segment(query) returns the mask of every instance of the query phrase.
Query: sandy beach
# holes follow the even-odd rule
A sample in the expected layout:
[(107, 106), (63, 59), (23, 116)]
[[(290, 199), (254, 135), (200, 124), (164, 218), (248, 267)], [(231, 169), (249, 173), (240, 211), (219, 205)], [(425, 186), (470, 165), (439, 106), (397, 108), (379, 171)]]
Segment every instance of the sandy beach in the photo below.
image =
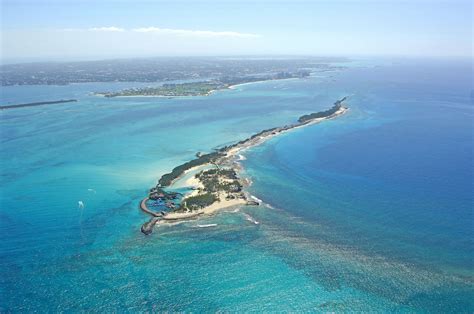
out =
[(231, 157), (235, 156), (239, 154), (243, 151), (251, 147), (257, 146), (270, 139), (281, 134), (286, 133), (289, 131), (320, 123), (325, 120), (328, 120), (344, 114), (347, 112), (348, 108), (344, 107), (340, 109), (332, 115), (327, 117), (314, 119), (307, 123), (299, 125), (286, 129), (275, 130), (275, 131), (260, 135), (240, 145), (235, 146), (227, 151), (227, 157)]
[[(347, 112), (348, 108), (340, 106), (340, 108), (332, 114), (325, 117), (317, 118), (287, 126), (272, 129), (264, 131), (257, 135), (253, 136), (242, 142), (223, 151), (223, 155), (215, 160), (214, 164), (208, 163), (202, 164), (188, 169), (172, 181), (170, 187), (175, 188), (179, 187), (192, 188), (192, 190), (185, 195), (183, 200), (203, 194), (206, 186), (195, 175), (217, 165), (221, 168), (232, 169), (236, 174), (240, 173), (242, 169), (239, 162), (242, 158), (246, 158), (241, 154), (247, 149), (259, 145), (274, 137), (292, 130), (316, 124), (326, 120), (335, 118)], [(224, 191), (220, 191), (215, 194), (218, 200), (208, 206), (192, 211), (172, 211), (160, 217), (162, 222), (175, 222), (181, 220), (192, 219), (202, 215), (211, 215), (225, 208), (246, 205), (255, 201), (246, 193), (237, 195), (236, 193), (233, 198), (229, 198)], [(248, 186), (251, 181), (245, 178), (240, 181), (241, 186)], [(219, 178), (223, 184), (232, 182), (233, 180), (225, 178)], [(260, 202), (256, 202), (256, 206)]]
[(250, 82), (237, 84), (231, 85), (230, 85), (226, 88), (231, 89), (235, 89), (238, 87), (252, 84), (259, 83), (267, 82), (272, 81), (281, 81), (292, 80), (301, 79), (297, 77), (292, 77), (290, 78), (286, 78), (267, 80), (263, 80)]
[[(345, 113), (349, 109), (343, 107), (330, 116), (311, 120), (310, 122), (285, 129), (277, 130), (263, 134), (232, 148), (228, 150), (225, 157), (219, 161), (219, 164), (226, 166), (230, 166), (235, 162), (241, 159), (240, 154), (243, 151), (249, 148), (259, 145), (268, 140), (283, 133), (296, 129), (319, 123), (325, 120), (332, 119)], [(203, 214), (208, 215), (212, 214), (224, 208), (248, 204), (246, 199), (236, 199), (226, 200), (224, 196), (219, 195), (219, 201), (198, 211), (193, 212), (179, 213), (176, 212), (170, 213), (163, 217), (164, 220), (173, 220), (193, 218)], [(189, 197), (197, 195), (199, 193), (198, 188), (202, 188), (204, 187), (200, 180), (193, 175), (185, 181), (184, 186), (196, 188), (184, 197)], [(212, 165), (210, 163), (198, 166), (186, 170), (178, 179), (190, 172), (197, 172)], [(240, 170), (233, 167), (236, 171)]]
[(179, 212), (174, 212), (170, 213), (163, 217), (163, 220), (176, 220), (194, 218), (201, 215), (210, 215), (215, 213), (222, 209), (241, 205), (245, 205), (247, 201), (243, 199), (226, 200), (221, 197), (221, 201), (218, 201), (209, 206), (197, 211), (181, 213)]
[(213, 165), (209, 163), (199, 165), (188, 169), (183, 172), (180, 176), (176, 178), (171, 182), (170, 186), (173, 186), (173, 188), (182, 187), (191, 187), (195, 185), (199, 188), (199, 181), (194, 178), (194, 175), (182, 182), (183, 178), (187, 176), (188, 174), (192, 173), (196, 174), (203, 170), (205, 170)]

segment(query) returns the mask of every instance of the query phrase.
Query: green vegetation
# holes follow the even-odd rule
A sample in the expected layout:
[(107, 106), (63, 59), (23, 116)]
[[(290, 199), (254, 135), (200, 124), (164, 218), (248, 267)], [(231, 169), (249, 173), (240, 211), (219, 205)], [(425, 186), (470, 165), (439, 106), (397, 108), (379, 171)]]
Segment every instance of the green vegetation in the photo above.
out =
[(192, 96), (207, 95), (211, 91), (217, 89), (224, 88), (223, 84), (216, 82), (196, 82), (194, 83), (170, 84), (165, 84), (161, 86), (155, 87), (151, 87), (128, 89), (116, 92), (98, 93), (107, 97), (130, 96), (166, 96), (170, 97), (177, 96)]
[(237, 179), (237, 173), (232, 169), (221, 169), (216, 168), (207, 170), (203, 171), (199, 172), (201, 173), (196, 174), (196, 178), (200, 179), (201, 180), (214, 177), (217, 175), (221, 177), (221, 178), (230, 179)]
[(207, 154), (201, 155), (197, 158), (187, 162), (174, 168), (171, 172), (162, 176), (159, 181), (159, 185), (163, 187), (168, 186), (177, 178), (181, 175), (187, 170), (191, 168), (215, 161), (219, 157), (223, 156), (223, 152), (214, 152)]
[[(217, 170), (219, 175), (227, 179), (238, 179), (236, 171), (233, 169), (211, 169), (213, 170)], [(210, 171), (209, 169), (208, 171)]]
[(189, 210), (198, 210), (210, 205), (219, 200), (219, 194), (222, 198), (222, 193), (226, 193), (226, 199), (234, 199), (242, 196), (242, 186), (239, 181), (235, 170), (231, 169), (216, 169), (218, 168), (202, 171), (195, 176), (198, 178), (204, 187), (199, 189), (199, 194), (184, 199), (181, 205), (177, 210), (183, 212)]
[(242, 186), (238, 180), (235, 170), (231, 169), (210, 169), (196, 174), (196, 178), (200, 180), (204, 187), (203, 191), (210, 193), (216, 193), (221, 192), (234, 193), (241, 192)]
[(310, 73), (307, 71), (299, 71), (294, 73), (286, 72), (281, 72), (274, 74), (262, 76), (244, 76), (240, 77), (228, 76), (223, 77), (210, 81), (191, 82), (175, 84), (165, 84), (161, 86), (153, 87), (135, 88), (127, 89), (116, 92), (110, 92), (96, 93), (107, 97), (132, 96), (164, 96), (168, 97), (183, 96), (201, 96), (208, 95), (213, 90), (223, 89), (233, 85), (261, 81), (282, 79), (307, 77)]
[(198, 195), (189, 197), (184, 200), (180, 207), (177, 211), (194, 210), (198, 210), (211, 205), (218, 200), (216, 196), (210, 193), (205, 193)]
[(346, 96), (340, 100), (334, 103), (333, 107), (327, 110), (309, 114), (301, 116), (298, 120), (299, 123), (304, 123), (317, 118), (324, 118), (329, 116), (333, 114), (339, 110), (342, 106), (342, 103), (346, 100)]
[[(217, 151), (225, 153), (226, 152), (230, 149), (236, 147), (236, 146), (244, 144), (249, 141), (259, 136), (269, 133), (273, 132), (277, 132), (279, 130), (284, 128), (275, 127), (273, 128), (267, 129), (259, 132), (259, 133), (254, 134), (250, 137), (240, 141), (234, 144), (222, 147)], [(283, 127), (286, 128), (290, 128), (288, 127)]]

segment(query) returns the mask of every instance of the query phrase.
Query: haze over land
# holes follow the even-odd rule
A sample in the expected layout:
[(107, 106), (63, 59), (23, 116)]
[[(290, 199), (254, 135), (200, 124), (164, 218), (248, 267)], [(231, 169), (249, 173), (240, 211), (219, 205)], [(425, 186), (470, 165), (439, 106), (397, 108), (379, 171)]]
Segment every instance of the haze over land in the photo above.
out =
[(0, 83), (5, 86), (12, 85), (63, 85), (71, 83), (100, 82), (144, 82), (153, 83), (180, 80), (200, 81), (218, 78), (246, 77), (253, 76), (257, 78), (267, 75), (282, 75), (288, 72), (302, 73), (311, 70), (323, 71), (340, 67), (327, 64), (333, 62), (343, 64), (349, 60), (345, 58), (289, 57), (274, 58), (270, 57), (248, 58), (220, 57), (179, 57), (171, 58), (159, 57), (157, 58), (127, 59), (92, 61), (44, 63), (16, 64), (0, 66)]

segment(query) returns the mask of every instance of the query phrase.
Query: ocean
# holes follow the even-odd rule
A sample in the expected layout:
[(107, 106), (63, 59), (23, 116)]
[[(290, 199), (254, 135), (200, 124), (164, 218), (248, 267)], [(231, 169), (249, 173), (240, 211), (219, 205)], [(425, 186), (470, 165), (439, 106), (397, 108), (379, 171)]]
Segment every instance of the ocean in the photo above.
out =
[[(0, 116), (0, 237), (0, 311), (234, 311), (337, 311), (474, 312), (473, 173), (473, 86), (472, 60), (448, 60), (396, 59), (392, 60), (357, 60), (337, 70), (315, 73), (311, 78), (261, 82), (217, 92), (208, 97), (156, 98), (106, 98), (94, 96), (92, 92), (136, 86), (144, 83), (90, 83), (61, 86), (14, 86), (1, 88), (1, 104), (73, 98), (79, 102), (1, 111)], [(140, 200), (165, 172), (201, 153), (239, 141), (261, 130), (291, 123), (304, 114), (326, 109), (346, 95), (349, 112), (335, 119), (289, 132), (244, 152), (243, 174), (253, 181), (248, 191), (263, 201), (262, 206), (231, 208), (211, 217), (157, 228), (151, 236), (143, 236), (139, 226), (149, 218), (137, 208)]]

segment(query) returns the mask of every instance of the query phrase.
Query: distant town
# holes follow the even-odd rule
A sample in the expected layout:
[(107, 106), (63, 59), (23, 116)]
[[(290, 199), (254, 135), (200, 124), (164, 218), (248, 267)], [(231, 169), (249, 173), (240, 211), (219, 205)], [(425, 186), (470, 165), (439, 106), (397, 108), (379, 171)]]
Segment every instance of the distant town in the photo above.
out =
[[(172, 81), (195, 82), (208, 82), (218, 79), (217, 84), (225, 84), (229, 85), (238, 84), (237, 78), (250, 81), (272, 77), (275, 78), (286, 73), (307, 73), (315, 71), (326, 71), (341, 68), (341, 65), (334, 65), (330, 62), (344, 62), (348, 60), (341, 58), (294, 57), (283, 58), (261, 57), (257, 58), (245, 57), (222, 57), (166, 58), (159, 58), (103, 60), (99, 61), (67, 62), (52, 62), (0, 65), (0, 82), (2, 86), (21, 85), (66, 85), (72, 83), (101, 82), (148, 82), (152, 83)], [(202, 92), (210, 88), (214, 89), (219, 86), (196, 86), (192, 87), (199, 90), (203, 88)]]

